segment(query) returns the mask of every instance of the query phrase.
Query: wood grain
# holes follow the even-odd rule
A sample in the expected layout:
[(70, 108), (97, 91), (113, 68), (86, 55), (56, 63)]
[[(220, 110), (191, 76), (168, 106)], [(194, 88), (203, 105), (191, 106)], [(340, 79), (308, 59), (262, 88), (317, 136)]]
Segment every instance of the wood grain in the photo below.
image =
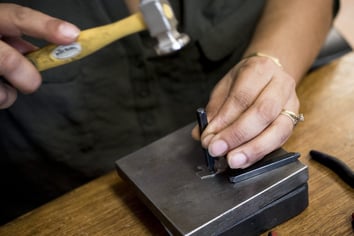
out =
[[(354, 191), (334, 174), (330, 170), (311, 160), (308, 154), (311, 149), (318, 150), (340, 158), (354, 170), (354, 52), (308, 75), (298, 87), (298, 92), (302, 105), (301, 110), (305, 117), (305, 122), (301, 123), (296, 127), (292, 136), (284, 146), (289, 151), (296, 151), (302, 154), (300, 160), (309, 166), (309, 207), (299, 215), (273, 229), (280, 235), (353, 235), (350, 221), (350, 217), (354, 210)], [(0, 228), (0, 235), (160, 235), (167, 235), (158, 221), (136, 197), (129, 187), (120, 179), (116, 173), (112, 172), (73, 191), (5, 225)]]

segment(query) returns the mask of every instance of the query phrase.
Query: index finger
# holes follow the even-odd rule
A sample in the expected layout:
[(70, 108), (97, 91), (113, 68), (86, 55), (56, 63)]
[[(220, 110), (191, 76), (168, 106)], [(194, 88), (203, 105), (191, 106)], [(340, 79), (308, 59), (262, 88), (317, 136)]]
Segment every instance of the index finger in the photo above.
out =
[(0, 35), (13, 36), (20, 36), (23, 34), (37, 38), (41, 38), (53, 43), (58, 44), (67, 44), (72, 42), (78, 37), (80, 30), (74, 25), (70, 23), (47, 15), (38, 11), (25, 7), (14, 4), (7, 4), (3, 3), (5, 4), (0, 4)]

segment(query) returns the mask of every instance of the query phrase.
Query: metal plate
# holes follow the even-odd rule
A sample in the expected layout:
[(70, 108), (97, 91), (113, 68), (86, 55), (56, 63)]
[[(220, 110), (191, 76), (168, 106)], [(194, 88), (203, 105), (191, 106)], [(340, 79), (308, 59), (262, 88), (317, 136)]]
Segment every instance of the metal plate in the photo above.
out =
[(193, 140), (190, 134), (193, 124), (191, 124), (129, 155), (118, 160), (116, 164), (119, 175), (133, 186), (142, 200), (155, 214), (170, 232), (175, 235), (218, 235), (255, 213), (266, 206), (307, 182), (308, 176), (307, 166), (297, 161), (291, 163), (261, 175), (256, 176), (236, 184), (230, 183), (224, 172), (212, 178), (202, 179), (197, 175), (198, 166), (204, 165), (200, 143)]

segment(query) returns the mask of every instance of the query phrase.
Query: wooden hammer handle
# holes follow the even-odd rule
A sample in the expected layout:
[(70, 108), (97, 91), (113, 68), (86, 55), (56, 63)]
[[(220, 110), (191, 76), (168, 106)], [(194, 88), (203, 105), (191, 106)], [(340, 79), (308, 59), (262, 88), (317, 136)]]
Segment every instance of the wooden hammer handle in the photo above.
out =
[(147, 27), (144, 22), (142, 14), (139, 12), (128, 17), (116, 22), (106, 25), (85, 30), (81, 32), (76, 42), (68, 45), (49, 45), (28, 54), (25, 56), (37, 67), (38, 71), (42, 71), (55, 67), (72, 62), (87, 56), (115, 41), (121, 38), (146, 29)]

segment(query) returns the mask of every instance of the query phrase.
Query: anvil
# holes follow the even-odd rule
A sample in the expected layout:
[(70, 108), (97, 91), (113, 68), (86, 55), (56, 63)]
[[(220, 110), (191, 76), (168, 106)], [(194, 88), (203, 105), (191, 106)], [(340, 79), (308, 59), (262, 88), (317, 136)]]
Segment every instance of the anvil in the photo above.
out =
[[(133, 187), (140, 198), (162, 223), (170, 235), (256, 235), (269, 229), (301, 213), (308, 205), (308, 191), (307, 187), (308, 173), (307, 165), (302, 164), (296, 157), (290, 162), (270, 169), (260, 174), (247, 176), (247, 170), (242, 172), (246, 173), (246, 178), (242, 178), (234, 183), (229, 180), (235, 177), (235, 172), (231, 170), (218, 174), (210, 178), (201, 178), (199, 174), (201, 166), (205, 165), (200, 142), (193, 140), (190, 133), (192, 128), (195, 124), (190, 124), (135, 152), (116, 161), (117, 173)], [(279, 149), (269, 155), (273, 157), (287, 157), (298, 154)]]

